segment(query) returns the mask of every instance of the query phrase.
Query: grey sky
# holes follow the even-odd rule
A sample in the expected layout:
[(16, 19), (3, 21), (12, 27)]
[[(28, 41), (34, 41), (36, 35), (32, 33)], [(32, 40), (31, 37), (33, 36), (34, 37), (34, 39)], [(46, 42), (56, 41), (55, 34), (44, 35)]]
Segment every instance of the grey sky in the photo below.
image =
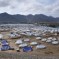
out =
[(43, 14), (56, 17), (59, 17), (59, 0), (0, 0), (0, 13), (6, 12), (10, 14), (21, 14), (25, 15), (30, 14)]

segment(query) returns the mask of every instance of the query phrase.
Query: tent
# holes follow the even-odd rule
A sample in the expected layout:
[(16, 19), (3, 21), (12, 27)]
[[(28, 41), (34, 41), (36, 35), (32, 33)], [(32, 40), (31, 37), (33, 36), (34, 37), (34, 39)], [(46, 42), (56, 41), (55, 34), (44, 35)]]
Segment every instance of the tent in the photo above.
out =
[(2, 45), (8, 45), (8, 42), (6, 40), (2, 40), (1, 44), (2, 42)]
[(1, 52), (1, 47), (0, 50)]
[(9, 34), (9, 38), (15, 38), (15, 35), (13, 34)]
[(34, 50), (31, 48), (33, 47), (31, 47), (25, 46), (27, 47), (23, 47), (23, 51), (26, 52)]
[(39, 33), (34, 33), (36, 34), (32, 34), (35, 36), (40, 36)]
[(51, 41), (53, 40), (49, 39), (45, 41), (48, 43), (53, 42)]
[(6, 42), (8, 41), (3, 39), (1, 43)]
[(41, 41), (45, 42), (47, 39), (45, 38), (44, 37)]
[(9, 44), (5, 42), (3, 43), (1, 44), (3, 45), (9, 45)]
[(42, 36), (45, 36), (47, 34), (43, 33)]
[(31, 42), (30, 45), (37, 45), (39, 43), (35, 42)]
[(28, 36), (32, 36), (32, 33), (28, 32), (27, 31), (25, 35)]
[(29, 42), (31, 40), (29, 39), (24, 39), (24, 42)]
[(46, 48), (46, 46), (42, 44), (41, 45), (37, 45), (36, 48), (37, 49), (41, 49)]
[(25, 43), (21, 44), (18, 46), (21, 48), (29, 45)]
[(52, 41), (56, 41), (58, 39), (54, 38), (53, 37)]
[(21, 39), (20, 39), (16, 41), (15, 44), (22, 44), (23, 43)]
[(52, 41), (52, 44), (55, 45), (59, 44), (59, 42), (57, 41)]
[(57, 32), (53, 34), (55, 35), (56, 36), (57, 36)]
[(48, 38), (49, 40), (53, 38), (51, 37)]
[(54, 30), (51, 30), (50, 33), (54, 33)]
[(4, 38), (3, 37), (2, 33), (1, 35), (0, 33), (0, 39)]
[(17, 47), (14, 47), (14, 51), (15, 49), (18, 53), (20, 51), (19, 47), (15, 46)]
[(3, 45), (1, 49), (3, 51), (9, 50), (10, 48), (10, 46), (8, 45)]
[(13, 39), (13, 38), (17, 38), (21, 37), (21, 36), (15, 33), (11, 34), (8, 35), (8, 36)]
[(40, 37), (36, 37), (37, 40), (40, 40), (42, 38)]

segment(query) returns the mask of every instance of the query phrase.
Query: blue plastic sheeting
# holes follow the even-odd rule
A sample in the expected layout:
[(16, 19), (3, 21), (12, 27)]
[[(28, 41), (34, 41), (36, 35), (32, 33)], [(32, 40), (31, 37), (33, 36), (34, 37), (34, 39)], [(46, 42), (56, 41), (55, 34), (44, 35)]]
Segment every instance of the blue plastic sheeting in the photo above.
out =
[(3, 51), (11, 49), (10, 48), (10, 46), (8, 45), (4, 46), (2, 46), (1, 50)]
[(2, 40), (1, 44), (2, 42), (2, 45), (9, 45), (6, 43), (9, 43), (5, 40)]
[(31, 48), (33, 47), (31, 47), (25, 46), (27, 47), (23, 47), (23, 51), (26, 52), (34, 50)]
[(5, 45), (10, 45), (7, 43), (3, 43), (2, 46)]
[(1, 44), (2, 43), (7, 43), (7, 41), (6, 40), (2, 40)]

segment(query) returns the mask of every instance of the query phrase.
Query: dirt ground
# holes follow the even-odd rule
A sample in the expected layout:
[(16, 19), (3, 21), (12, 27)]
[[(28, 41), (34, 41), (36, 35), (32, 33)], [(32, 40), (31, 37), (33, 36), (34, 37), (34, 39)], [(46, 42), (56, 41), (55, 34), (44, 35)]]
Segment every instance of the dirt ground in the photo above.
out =
[[(53, 45), (49, 43), (43, 42), (41, 40), (36, 40), (36, 37), (25, 37), (24, 35), (22, 38), (29, 38), (32, 43), (32, 41), (36, 41), (39, 43), (46, 45), (47, 47), (46, 49), (35, 49), (35, 46), (33, 47), (33, 51), (30, 52), (23, 52), (22, 49), (20, 49), (20, 52), (17, 52), (16, 50), (0, 51), (0, 53), (2, 53), (0, 54), (1, 57), (1, 54), (4, 54), (4, 53), (15, 54), (17, 55), (18, 54), (19, 55), (20, 54), (20, 55), (29, 55), (32, 56), (33, 55), (33, 56), (37, 56), (38, 57), (38, 56), (51, 56), (52, 57), (52, 56), (59, 56), (59, 45)], [(4, 35), (4, 39), (6, 39), (11, 47), (14, 47), (14, 48), (20, 48), (15, 44), (15, 42), (17, 39), (10, 39), (10, 38), (9, 39), (7, 35), (9, 32), (1, 32), (1, 34), (3, 34)], [(39, 59), (39, 58), (36, 58)], [(0, 46), (1, 47), (1, 45)], [(46, 59), (48, 59), (46, 58)], [(18, 38), (19, 39), (19, 38)], [(24, 58), (25, 59), (25, 58)], [(51, 59), (52, 59), (52, 58)]]

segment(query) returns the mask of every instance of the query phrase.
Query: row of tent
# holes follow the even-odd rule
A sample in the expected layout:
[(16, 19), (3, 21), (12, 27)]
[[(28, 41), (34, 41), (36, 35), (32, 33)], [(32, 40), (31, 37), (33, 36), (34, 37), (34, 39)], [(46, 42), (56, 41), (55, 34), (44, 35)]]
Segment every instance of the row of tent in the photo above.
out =
[[(2, 46), (0, 49), (1, 51), (14, 50), (14, 48), (11, 48), (8, 43), (8, 41), (3, 39), (1, 42)], [(33, 51), (33, 50), (32, 46), (28, 46), (28, 44), (24, 43), (20, 43), (19, 46), (19, 48), (22, 47), (22, 49), (24, 52)], [(37, 44), (39, 43), (35, 42), (31, 42), (30, 44), (32, 45), (36, 45), (36, 50), (38, 48), (43, 49), (41, 48), (46, 48), (46, 46), (42, 44), (38, 45)], [(19, 50), (20, 49), (16, 50), (19, 51)], [(27, 39), (26, 38), (26, 40), (27, 40)]]
[[(36, 37), (36, 40), (41, 40), (42, 42), (51, 43), (54, 45), (55, 45), (59, 44), (59, 40), (55, 38), (51, 37), (45, 38), (40, 37)], [(24, 42), (30, 42), (31, 40), (27, 38), (25, 39), (19, 39), (14, 43), (16, 44), (20, 45), (18, 44), (23, 44), (23, 41)], [(31, 42), (30, 45), (32, 45), (39, 44), (37, 42)], [(28, 44), (24, 44), (25, 45), (26, 45)]]
[(42, 42), (51, 43), (54, 45), (55, 45), (59, 44), (59, 40), (57, 38), (49, 37), (48, 38), (36, 37), (37, 40), (41, 40)]
[[(6, 39), (5, 41), (4, 38), (1, 42), (2, 46), (0, 49), (2, 51), (13, 50), (15, 49), (13, 48), (11, 48), (8, 43)], [(24, 46), (26, 47), (23, 47), (23, 51), (26, 52), (34, 50), (31, 48), (33, 47), (28, 46)]]
[[(24, 41), (22, 39), (20, 39), (16, 41), (15, 44), (19, 45), (19, 48), (22, 48), (24, 52), (31, 51), (34, 49), (31, 47), (35, 46), (37, 50), (38, 49), (43, 49), (47, 47), (47, 46), (43, 44), (39, 44), (36, 42), (30, 42), (30, 46), (26, 43), (22, 42)], [(1, 41), (2, 45), (1, 49), (2, 51), (5, 50), (10, 50), (11, 48), (6, 40), (3, 40)], [(57, 44), (57, 43), (56, 39), (53, 39), (53, 43), (51, 44)], [(30, 40), (31, 39), (26, 39), (24, 40), (25, 42), (29, 42)], [(36, 37), (37, 40), (42, 38), (40, 37)], [(47, 38), (51, 40), (53, 38), (51, 37)], [(41, 40), (44, 42), (47, 40), (45, 39)]]
[[(45, 29), (40, 29), (41, 27), (40, 28), (36, 29), (38, 28), (34, 28), (28, 29), (30, 28), (26, 29), (23, 30), (22, 28), (20, 31), (20, 27), (18, 30), (17, 28), (15, 29), (13, 28), (11, 33), (7, 35), (10, 37), (8, 38), (17, 38), (22, 36), (20, 35), (32, 36), (44, 36), (45, 34), (51, 32), (49, 33), (53, 33), (53, 35), (57, 35), (57, 31), (58, 33), (57, 28), (55, 31), (54, 29), (48, 30), (47, 30), (48, 28), (49, 29), (47, 26), (47, 29), (45, 27)], [(18, 31), (19, 34), (15, 33)], [(14, 30), (16, 31), (13, 31)], [(55, 32), (55, 33), (54, 34), (54, 32)]]
[(22, 44), (24, 40), (24, 42), (30, 42), (30, 39), (26, 38), (27, 39), (22, 40), (24, 39), (19, 39), (14, 43), (17, 44)]
[[(32, 46), (30, 47), (36, 46), (36, 49), (40, 48), (41, 49), (46, 48), (46, 46), (35, 41), (31, 42), (30, 43), (30, 39), (26, 39), (24, 40), (20, 39), (18, 40), (14, 43), (20, 47), (18, 48), (22, 48), (28, 46)], [(24, 42), (28, 42), (29, 43), (24, 43)]]
[(12, 39), (21, 37), (22, 36), (16, 33), (12, 32), (9, 34), (8, 33), (9, 38), (11, 38)]
[[(30, 46), (26, 46), (22, 48), (24, 49), (23, 50), (24, 52), (33, 51), (33, 48)], [(37, 45), (36, 48), (36, 49), (40, 48), (39, 49), (47, 48), (46, 47), (45, 45)]]
[[(16, 41), (15, 44), (19, 45), (19, 48), (22, 48), (26, 50), (26, 47), (29, 47), (30, 46), (32, 48), (32, 50), (34, 49), (32, 48), (34, 46), (36, 47), (36, 49), (43, 49), (46, 48), (47, 46), (43, 44), (41, 44), (37, 42), (36, 41), (30, 42), (30, 39), (25, 39), (26, 40), (20, 39)], [(59, 41), (56, 38), (50, 37), (46, 39), (46, 38), (42, 38), (42, 37), (36, 37), (36, 40), (41, 40), (42, 42), (46, 42), (46, 43), (52, 43), (53, 45), (58, 45), (59, 44)], [(24, 42), (29, 42), (30, 43), (30, 45), (26, 43), (24, 43)], [(23, 42), (23, 41), (25, 41)]]

